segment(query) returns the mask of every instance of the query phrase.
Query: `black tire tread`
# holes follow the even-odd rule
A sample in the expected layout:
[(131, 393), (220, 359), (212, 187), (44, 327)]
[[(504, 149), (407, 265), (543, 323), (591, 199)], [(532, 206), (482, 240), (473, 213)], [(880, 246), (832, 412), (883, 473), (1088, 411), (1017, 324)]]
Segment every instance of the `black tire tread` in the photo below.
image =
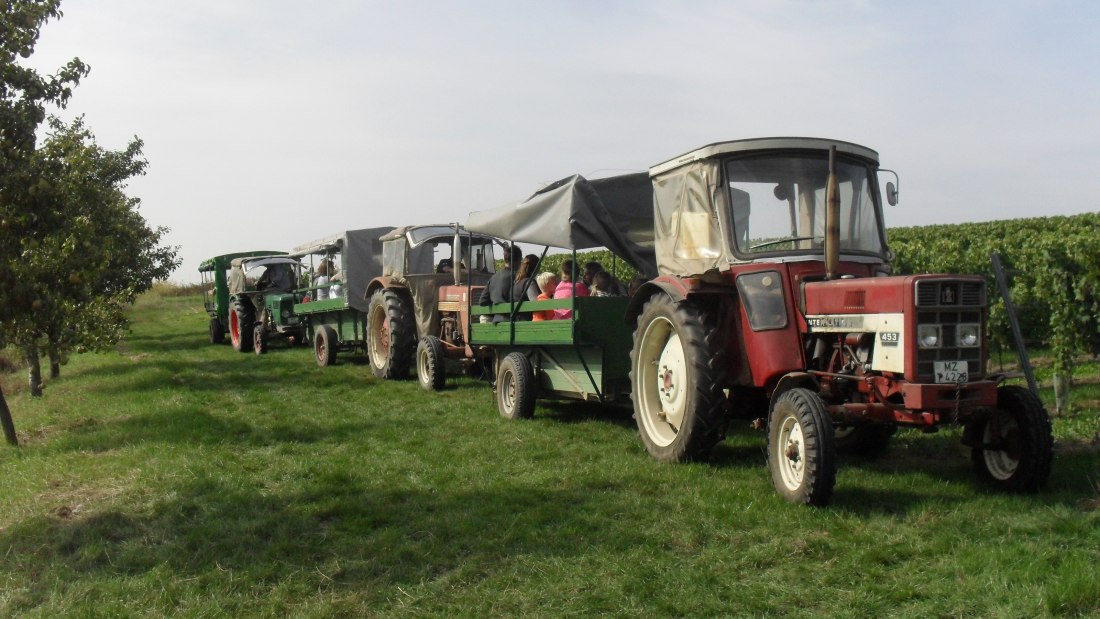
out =
[[(1014, 416), (1020, 429), (1023, 449), (1016, 473), (1007, 480), (1000, 480), (992, 477), (986, 467), (983, 450), (980, 446), (972, 449), (971, 456), (976, 473), (983, 479), (1003, 492), (1030, 493), (1039, 491), (1044, 488), (1051, 472), (1053, 457), (1053, 441), (1051, 420), (1040, 400), (1026, 388), (1014, 384), (998, 388), (998, 409), (1007, 411)], [(975, 430), (975, 435), (980, 443), (986, 419)]]
[[(831, 500), (835, 485), (837, 465), (832, 422), (820, 397), (814, 392), (804, 388), (794, 388), (781, 394), (774, 404), (768, 418), (768, 444), (767, 455), (769, 472), (777, 492), (791, 502), (819, 506), (827, 505)], [(800, 419), (804, 441), (806, 466), (801, 487), (792, 493), (782, 483), (776, 460), (778, 456), (776, 445), (778, 420), (783, 413), (778, 411), (787, 406), (793, 406)]]

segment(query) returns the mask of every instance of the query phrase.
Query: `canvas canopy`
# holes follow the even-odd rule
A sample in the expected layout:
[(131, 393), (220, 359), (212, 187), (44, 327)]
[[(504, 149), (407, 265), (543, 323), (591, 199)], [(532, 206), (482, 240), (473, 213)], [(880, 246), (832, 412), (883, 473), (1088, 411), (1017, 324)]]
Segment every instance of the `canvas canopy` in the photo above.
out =
[(337, 253), (341, 254), (342, 271), (339, 276), (346, 289), (348, 306), (367, 312), (370, 302), (365, 296), (367, 287), (372, 279), (382, 275), (382, 244), (379, 238), (392, 231), (394, 227), (381, 227), (367, 229), (350, 230), (300, 245), (294, 248), (291, 255), (299, 257), (314, 254)]
[(578, 250), (605, 247), (623, 259), (642, 274), (649, 277), (656, 275), (657, 268), (653, 244), (654, 207), (652, 186), (648, 173), (643, 172), (592, 180), (576, 175), (557, 181), (517, 204), (471, 213), (464, 227), (470, 232), (484, 234), (511, 241)]

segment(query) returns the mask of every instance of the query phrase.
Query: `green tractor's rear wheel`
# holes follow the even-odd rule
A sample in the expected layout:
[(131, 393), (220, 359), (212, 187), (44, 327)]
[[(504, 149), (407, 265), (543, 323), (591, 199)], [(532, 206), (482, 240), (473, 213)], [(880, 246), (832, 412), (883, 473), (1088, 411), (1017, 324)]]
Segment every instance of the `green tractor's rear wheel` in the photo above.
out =
[(723, 376), (722, 350), (713, 317), (690, 301), (675, 302), (663, 293), (648, 300), (638, 320), (631, 357), (632, 395), (635, 419), (642, 440), (649, 454), (659, 461), (672, 462), (704, 459), (723, 437), (725, 428)]
[(234, 349), (238, 352), (248, 352), (252, 347), (253, 323), (252, 312), (239, 301), (234, 304), (229, 313), (229, 330), (231, 342)]
[(428, 391), (438, 391), (443, 389), (446, 379), (445, 357), (443, 345), (439, 338), (429, 335), (421, 338), (417, 347), (416, 362), (418, 381), (421, 388)]
[(334, 364), (337, 356), (337, 335), (335, 331), (331, 326), (325, 325), (319, 325), (315, 331), (313, 344), (316, 362), (320, 367), (330, 366)]
[(972, 460), (977, 474), (1000, 490), (1010, 492), (1033, 492), (1041, 489), (1049, 477), (1053, 455), (1053, 439), (1050, 419), (1040, 401), (1027, 389), (1017, 386), (1005, 386), (998, 389), (998, 404), (991, 414), (970, 424), (964, 436), (972, 447)]
[(211, 344), (221, 344), (224, 340), (225, 333), (223, 326), (218, 317), (214, 317), (210, 319), (209, 326), (209, 339)]
[(375, 377), (386, 379), (397, 379), (406, 378), (416, 350), (416, 329), (410, 304), (401, 294), (391, 289), (380, 289), (372, 295), (368, 309), (367, 342), (368, 354)]

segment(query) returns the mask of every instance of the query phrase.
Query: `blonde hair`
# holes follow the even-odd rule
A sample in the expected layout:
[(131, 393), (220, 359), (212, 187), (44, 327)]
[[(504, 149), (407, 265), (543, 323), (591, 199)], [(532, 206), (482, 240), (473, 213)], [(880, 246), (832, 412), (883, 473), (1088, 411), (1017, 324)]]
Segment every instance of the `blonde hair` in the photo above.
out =
[(536, 281), (539, 288), (543, 293), (550, 293), (547, 289), (551, 283), (555, 281), (557, 277), (554, 273), (547, 271), (541, 273), (536, 277)]

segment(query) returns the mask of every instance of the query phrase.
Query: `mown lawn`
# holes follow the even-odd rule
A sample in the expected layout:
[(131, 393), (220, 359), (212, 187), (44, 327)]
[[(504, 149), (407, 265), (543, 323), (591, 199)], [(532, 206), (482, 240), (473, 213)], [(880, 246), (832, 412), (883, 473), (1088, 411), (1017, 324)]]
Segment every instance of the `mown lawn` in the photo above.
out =
[(207, 344), (200, 300), (149, 295), (134, 312), (134, 333), (117, 353), (75, 356), (39, 401), (28, 397), (12, 375), (3, 378), (24, 446), (0, 450), (0, 616), (424, 616), (709, 616), (987, 616), (1100, 615), (1100, 448), (1094, 365), (1083, 369), (1084, 402), (1075, 417), (1055, 420), (1058, 453), (1048, 491), (1034, 496), (998, 496), (977, 483), (954, 430), (928, 436), (904, 431), (877, 460), (843, 458), (833, 506), (818, 510), (786, 504), (770, 488), (759, 433), (738, 427), (707, 464), (661, 465), (644, 454), (628, 411), (576, 404), (542, 404), (531, 422), (510, 422), (497, 416), (488, 387), (473, 380), (450, 381), (447, 392), (423, 395), (414, 382), (376, 382), (363, 363), (343, 359), (335, 368), (316, 368), (309, 350), (276, 345), (262, 358)]

